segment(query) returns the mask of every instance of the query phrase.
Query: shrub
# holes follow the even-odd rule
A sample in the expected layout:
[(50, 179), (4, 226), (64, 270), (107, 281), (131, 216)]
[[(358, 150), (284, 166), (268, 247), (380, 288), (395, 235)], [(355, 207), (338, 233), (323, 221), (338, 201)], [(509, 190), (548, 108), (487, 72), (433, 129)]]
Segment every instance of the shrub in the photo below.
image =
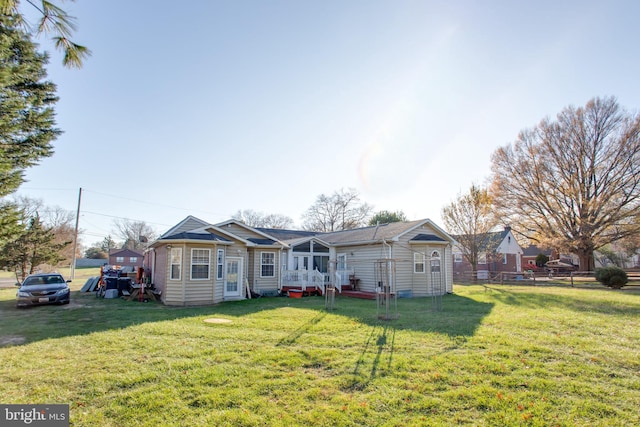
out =
[(628, 277), (626, 272), (622, 269), (618, 267), (612, 266), (601, 268), (595, 270), (595, 279), (605, 286), (615, 289), (619, 289), (628, 283)]

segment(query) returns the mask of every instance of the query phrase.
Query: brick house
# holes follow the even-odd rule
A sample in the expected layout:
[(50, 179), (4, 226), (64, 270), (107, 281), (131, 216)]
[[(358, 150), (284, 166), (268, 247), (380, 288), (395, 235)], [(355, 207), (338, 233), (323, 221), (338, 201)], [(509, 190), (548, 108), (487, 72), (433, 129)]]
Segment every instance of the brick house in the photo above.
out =
[[(502, 272), (522, 272), (522, 259), (523, 251), (512, 232), (511, 227), (505, 227), (503, 231), (487, 233), (478, 237), (486, 249), (478, 254), (478, 259), (477, 270), (478, 278), (483, 279), (493, 276), (497, 273)], [(454, 275), (461, 276), (472, 271), (472, 267), (463, 255), (464, 248), (457, 244), (453, 247), (453, 267)]]
[(132, 267), (134, 271), (136, 267), (141, 267), (143, 263), (144, 254), (128, 249), (111, 249), (109, 253), (108, 263), (111, 265), (115, 265), (123, 267)]

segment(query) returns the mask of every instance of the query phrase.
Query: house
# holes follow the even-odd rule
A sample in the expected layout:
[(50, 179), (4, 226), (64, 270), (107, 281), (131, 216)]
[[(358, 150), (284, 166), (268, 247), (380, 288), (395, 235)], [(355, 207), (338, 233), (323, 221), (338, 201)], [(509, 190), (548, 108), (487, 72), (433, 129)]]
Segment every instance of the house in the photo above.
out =
[[(485, 233), (478, 237), (481, 246), (484, 250), (478, 254), (478, 262), (476, 268), (477, 274), (479, 279), (486, 279), (500, 272), (522, 272), (522, 257), (523, 251), (516, 239), (510, 227), (505, 227), (502, 231), (496, 232)], [(467, 274), (473, 270), (472, 267), (463, 255), (464, 249), (459, 243), (454, 245), (453, 254), (453, 269), (456, 276)], [(458, 240), (464, 240), (459, 237)]]
[(548, 260), (552, 259), (553, 255), (553, 251), (549, 249), (542, 249), (537, 246), (532, 244), (523, 249), (522, 260), (523, 268), (526, 270), (535, 270), (539, 268), (543, 268), (543, 266), (536, 266), (536, 260), (541, 253), (546, 256)]
[(287, 289), (296, 288), (311, 292), (323, 293), (326, 285), (333, 285), (339, 293), (350, 283), (357, 284), (360, 291), (375, 293), (381, 284), (393, 280), (396, 293), (405, 296), (427, 296), (452, 292), (452, 273), (451, 252), (454, 239), (428, 219), (408, 222), (393, 223), (329, 233), (316, 233), (307, 231), (253, 228), (233, 219), (213, 225), (190, 215), (151, 243), (145, 255), (145, 269), (150, 268), (152, 282), (161, 293), (161, 300), (168, 305), (199, 305), (246, 298), (247, 290), (260, 295), (275, 295)]
[(130, 267), (134, 270), (139, 267), (143, 265), (144, 254), (128, 249), (111, 249), (109, 253), (108, 263), (111, 265), (115, 265), (123, 267)]

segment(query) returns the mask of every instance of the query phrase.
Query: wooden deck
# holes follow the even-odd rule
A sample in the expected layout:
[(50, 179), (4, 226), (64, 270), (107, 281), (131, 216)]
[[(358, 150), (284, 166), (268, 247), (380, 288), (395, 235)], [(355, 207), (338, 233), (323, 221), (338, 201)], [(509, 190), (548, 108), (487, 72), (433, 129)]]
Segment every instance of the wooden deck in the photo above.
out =
[(340, 296), (355, 298), (373, 300), (377, 299), (376, 298), (376, 293), (372, 292), (368, 292), (355, 290), (343, 290), (342, 293), (339, 293)]

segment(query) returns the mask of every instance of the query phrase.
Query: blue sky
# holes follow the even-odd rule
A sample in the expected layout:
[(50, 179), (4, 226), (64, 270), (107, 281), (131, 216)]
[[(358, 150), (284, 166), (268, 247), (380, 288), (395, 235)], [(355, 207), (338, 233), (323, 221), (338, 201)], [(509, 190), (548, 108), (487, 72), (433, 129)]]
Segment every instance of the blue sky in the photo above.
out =
[(190, 214), (213, 223), (225, 220), (241, 209), (288, 215), (300, 226), (301, 216), (320, 194), (330, 194), (342, 188), (355, 188), (375, 210), (401, 210), (411, 219), (429, 218), (441, 225), (440, 210), (473, 184), (483, 184), (490, 175), (490, 154), (498, 147), (515, 141), (519, 131), (557, 113), (567, 105), (583, 105), (594, 96), (615, 96), (628, 111), (637, 112), (640, 106), (640, 57), (638, 53), (640, 1), (211, 1), (169, 1), (79, 0), (62, 5), (79, 21), (75, 40), (94, 51), (82, 70), (64, 70), (46, 38), (40, 39), (41, 47), (51, 52), (48, 77), (58, 85), (57, 123), (64, 133), (55, 143), (55, 154), (27, 172), (27, 181), (17, 193), (75, 212), (80, 187), (84, 188), (80, 221), (84, 244), (97, 242), (113, 231), (113, 218), (144, 220), (161, 233)]

